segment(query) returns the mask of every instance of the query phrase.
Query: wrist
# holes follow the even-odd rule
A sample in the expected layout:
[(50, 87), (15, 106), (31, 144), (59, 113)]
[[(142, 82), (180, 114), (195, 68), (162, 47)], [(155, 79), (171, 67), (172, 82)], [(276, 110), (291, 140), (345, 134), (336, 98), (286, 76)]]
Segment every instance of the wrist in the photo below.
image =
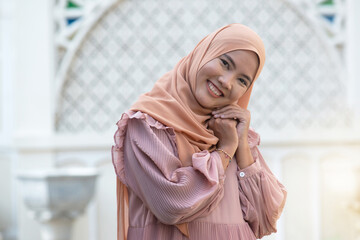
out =
[(214, 149), (220, 153), (221, 152), (225, 157), (229, 159), (229, 162), (231, 162), (231, 160), (233, 157), (233, 155), (231, 155), (224, 150), (220, 148), (216, 148), (218, 149)]
[(235, 154), (240, 154), (238, 153), (246, 152), (250, 150), (250, 147), (247, 141), (243, 141), (245, 142), (239, 142), (239, 144), (236, 150)]
[(248, 144), (248, 136), (249, 135), (245, 134), (241, 136), (239, 136), (238, 140), (238, 144), (239, 146)]
[(226, 170), (229, 164), (230, 164), (233, 157), (233, 156), (228, 153), (224, 150), (220, 148), (218, 148), (214, 150), (219, 154), (219, 155), (221, 159), (224, 170)]
[(234, 144), (228, 145), (230, 144), (218, 144), (217, 147), (217, 151), (218, 149), (223, 150), (224, 154), (226, 153), (228, 155), (232, 157), (235, 155), (236, 150), (238, 146)]
[(247, 143), (245, 144), (239, 144), (239, 146), (236, 151), (236, 155), (235, 153), (237, 163), (240, 169), (241, 169), (245, 168), (253, 163), (254, 163), (254, 159), (253, 159), (249, 145)]

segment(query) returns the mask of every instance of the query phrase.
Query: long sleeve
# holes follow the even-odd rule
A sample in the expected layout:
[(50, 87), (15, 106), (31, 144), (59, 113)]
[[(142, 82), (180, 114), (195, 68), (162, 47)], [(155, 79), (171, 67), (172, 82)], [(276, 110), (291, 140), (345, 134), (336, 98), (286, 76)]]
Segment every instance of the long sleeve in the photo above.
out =
[(243, 169), (238, 169), (237, 175), (239, 183), (239, 196), (244, 219), (249, 225), (257, 238), (261, 238), (266, 235), (276, 232), (276, 223), (283, 209), (285, 202), (287, 193), (284, 186), (276, 179), (266, 164), (257, 146), (251, 146), (251, 151), (255, 162), (251, 165)]
[(192, 160), (192, 166), (188, 167), (182, 167), (181, 163), (176, 154), (176, 148), (171, 140), (167, 131), (162, 129), (157, 129), (148, 125), (144, 120), (138, 119), (130, 119), (128, 122), (126, 136), (124, 142), (125, 176), (127, 186), (138, 196), (152, 213), (163, 223), (172, 225), (190, 221), (200, 216), (210, 213), (217, 205), (222, 198), (223, 194), (224, 171), (220, 157), (217, 153), (211, 153), (204, 151), (194, 154)]

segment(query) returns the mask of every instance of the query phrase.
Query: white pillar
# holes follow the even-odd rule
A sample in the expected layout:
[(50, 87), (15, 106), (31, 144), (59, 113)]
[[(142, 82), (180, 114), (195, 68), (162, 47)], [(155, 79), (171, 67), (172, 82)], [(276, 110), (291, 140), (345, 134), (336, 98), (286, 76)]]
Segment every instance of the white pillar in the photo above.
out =
[[(53, 8), (54, 0), (14, 0), (14, 50), (14, 69), (13, 78), (14, 100), (14, 142), (17, 153), (17, 168), (22, 170), (34, 168), (48, 168), (53, 166), (54, 158), (54, 153), (50, 150), (42, 147), (50, 142), (54, 133), (53, 105), (54, 73), (54, 44), (53, 37), (54, 33)], [(18, 214), (18, 240), (40, 239), (40, 225), (34, 220), (28, 217), (28, 213), (19, 196), (13, 201), (16, 201)], [(19, 183), (17, 187), (18, 194), (23, 192)], [(41, 149), (36, 150), (37, 146)]]
[(15, 106), (15, 131), (16, 137), (24, 138), (31, 137), (47, 137), (52, 135), (53, 131), (53, 110), (54, 60), (54, 47), (53, 34), (54, 30), (53, 11), (53, 0), (34, 0), (30, 1), (24, 0), (17, 0), (15, 8), (16, 18), (16, 60), (15, 81), (15, 93), (16, 97)]
[(2, 209), (0, 216), (0, 228), (1, 234), (4, 239), (17, 239), (17, 207), (15, 199), (17, 191), (15, 179), (13, 178), (16, 164), (14, 152), (12, 145), (13, 141), (12, 137), (13, 131), (13, 122), (14, 118), (13, 113), (14, 94), (13, 90), (14, 62), (14, 27), (14, 2), (12, 1), (0, 0), (0, 182), (0, 190), (2, 194), (0, 202), (0, 209)]
[(12, 142), (13, 118), (13, 87), (12, 83), (14, 70), (14, 56), (13, 51), (14, 47), (13, 38), (14, 28), (13, 30), (14, 15), (13, 2), (9, 1), (4, 1), (0, 0), (0, 144), (1, 148), (6, 150), (10, 146)]
[(360, 93), (359, 95), (360, 87), (360, 70), (359, 66), (360, 60), (360, 48), (359, 44), (360, 40), (360, 26), (359, 28), (360, 20), (360, 14), (359, 16), (360, 8), (360, 0), (347, 0), (347, 28), (346, 55), (348, 78), (349, 82), (348, 86), (349, 92), (349, 101), (351, 106), (354, 110), (356, 115), (356, 120), (360, 120)]

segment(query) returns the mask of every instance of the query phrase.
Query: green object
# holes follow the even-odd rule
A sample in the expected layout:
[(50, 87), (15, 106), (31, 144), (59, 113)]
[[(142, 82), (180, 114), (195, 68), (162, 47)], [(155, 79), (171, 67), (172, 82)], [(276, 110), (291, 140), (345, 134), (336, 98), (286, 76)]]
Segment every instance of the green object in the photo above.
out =
[(325, 0), (321, 2), (320, 1), (319, 5), (334, 5), (334, 1), (332, 0)]
[(67, 8), (81, 8), (79, 5), (70, 0), (67, 2)]

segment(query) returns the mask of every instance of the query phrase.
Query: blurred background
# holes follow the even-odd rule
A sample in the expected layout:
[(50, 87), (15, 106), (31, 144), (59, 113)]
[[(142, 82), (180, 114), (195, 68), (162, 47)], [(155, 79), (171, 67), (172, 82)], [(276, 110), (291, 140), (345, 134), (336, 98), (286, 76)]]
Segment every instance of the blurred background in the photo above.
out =
[[(115, 178), (110, 151), (117, 122), (124, 111), (144, 92), (150, 90), (155, 80), (169, 70), (207, 34), (226, 24), (237, 22), (250, 26), (261, 36), (265, 43), (267, 56), (264, 69), (255, 86), (249, 108), (252, 113), (252, 126), (261, 136), (260, 149), (273, 172), (288, 189), (288, 198), (283, 214), (278, 224), (278, 232), (263, 239), (290, 240), (345, 240), (360, 239), (360, 103), (360, 26), (360, 0), (350, 0), (172, 0), (0, 0), (0, 239), (13, 240), (31, 240), (40, 239), (41, 222), (46, 221), (24, 204), (24, 192), (33, 192), (35, 201), (41, 192), (51, 192), (51, 188), (29, 188), (19, 181), (19, 172), (49, 169), (96, 169), (98, 173), (94, 194), (85, 212), (74, 219), (72, 239), (107, 240), (116, 239), (116, 219)], [(47, 220), (56, 215), (52, 210), (40, 209), (46, 212)]]

